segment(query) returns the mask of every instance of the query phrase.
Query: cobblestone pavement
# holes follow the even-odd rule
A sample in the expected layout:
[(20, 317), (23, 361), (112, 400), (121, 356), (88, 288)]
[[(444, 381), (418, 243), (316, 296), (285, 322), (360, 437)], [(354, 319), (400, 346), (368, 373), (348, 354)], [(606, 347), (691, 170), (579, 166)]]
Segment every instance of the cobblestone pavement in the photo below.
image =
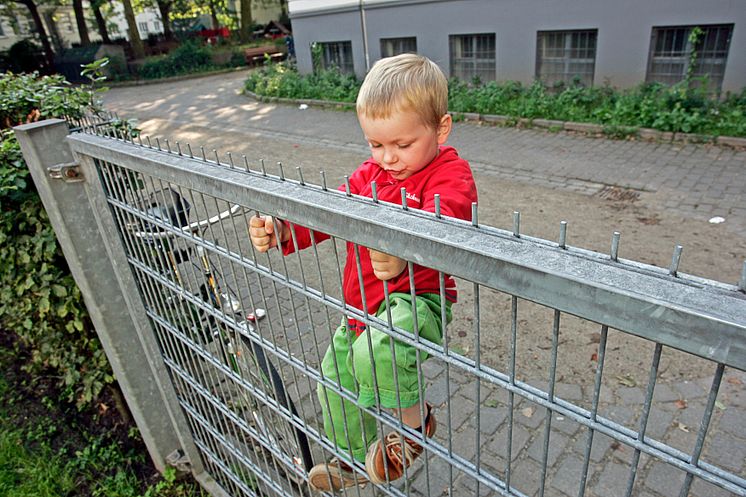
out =
[[(489, 178), (592, 198), (609, 194), (641, 196), (664, 211), (699, 222), (719, 215), (727, 220), (721, 227), (739, 242), (730, 255), (743, 264), (743, 239), (746, 233), (746, 152), (722, 147), (604, 140), (585, 136), (457, 123), (450, 141), (469, 160), (482, 180), (480, 195), (496, 190)], [(139, 118), (149, 133), (166, 133), (216, 148), (244, 144), (251, 159), (268, 150), (281, 152), (292, 165), (319, 166), (319, 157), (348, 166), (367, 154), (354, 113), (259, 103), (237, 94), (246, 73), (235, 73), (170, 84), (112, 90), (106, 97), (107, 105), (126, 117)], [(478, 402), (474, 377), (432, 359), (425, 364), (426, 398), (435, 405), (440, 426), (436, 439), (466, 461), (476, 462), (500, 478), (506, 478), (508, 420), (507, 393), (482, 382)], [(657, 383), (647, 435), (689, 454), (693, 448), (715, 368), (706, 363), (693, 374), (668, 371)], [(728, 369), (720, 389), (702, 459), (746, 479), (746, 374)], [(539, 495), (546, 416), (543, 408), (517, 397), (513, 413), (511, 483), (526, 495)], [(577, 495), (588, 432), (577, 423), (556, 414), (552, 416), (544, 495), (571, 497)], [(587, 495), (602, 497), (624, 495), (635, 450), (597, 433), (592, 446)], [(599, 414), (637, 432), (647, 382), (607, 373), (600, 395)], [(443, 495), (450, 486), (453, 495), (477, 495), (474, 479), (432, 456), (416, 463), (408, 489), (412, 495)], [(633, 494), (642, 497), (676, 497), (685, 474), (658, 459), (642, 454)], [(559, 397), (588, 409), (593, 392), (592, 382), (565, 375), (556, 388)], [(696, 479), (689, 495), (702, 497), (736, 495)], [(291, 348), (301, 349), (301, 334), (313, 326), (306, 321), (287, 327)], [(298, 404), (314, 408), (311, 384), (297, 388)], [(281, 314), (287, 320), (288, 310), (304, 304), (283, 299)], [(641, 358), (635, 378), (647, 378), (645, 358)], [(637, 253), (641, 255), (652, 242), (645, 240)], [(638, 359), (632, 355), (624, 358), (636, 368)], [(712, 245), (711, 251), (722, 256), (725, 250)], [(481, 485), (478, 495), (493, 495)], [(324, 155), (304, 156), (312, 149)], [(711, 253), (699, 263), (706, 267)], [(446, 422), (450, 412), (450, 431)], [(364, 493), (371, 495), (370, 484)]]
[[(609, 140), (565, 133), (496, 127), (471, 123), (456, 123), (450, 142), (469, 160), (476, 171), (534, 185), (595, 195), (609, 185), (654, 193), (663, 207), (685, 216), (703, 219), (720, 216), (726, 219), (726, 228), (746, 236), (746, 152), (724, 147), (691, 144)], [(354, 112), (331, 111), (314, 108), (300, 110), (297, 106), (264, 104), (236, 95), (247, 73), (238, 72), (170, 84), (112, 90), (106, 97), (107, 105), (124, 115), (145, 119), (156, 117), (166, 119), (170, 122), (205, 126), (213, 129), (239, 131), (262, 137), (283, 140), (287, 142), (321, 145), (363, 154), (367, 153)]]

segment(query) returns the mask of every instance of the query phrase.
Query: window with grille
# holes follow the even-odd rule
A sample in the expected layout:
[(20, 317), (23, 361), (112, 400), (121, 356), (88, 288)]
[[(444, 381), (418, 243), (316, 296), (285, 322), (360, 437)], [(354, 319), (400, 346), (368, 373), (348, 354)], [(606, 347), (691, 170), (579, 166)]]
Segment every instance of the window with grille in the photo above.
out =
[(405, 37), (403, 38), (389, 38), (380, 40), (381, 48), (381, 58), (390, 57), (405, 53), (417, 53), (417, 46), (416, 37)]
[(338, 42), (319, 42), (318, 44), (321, 48), (321, 53), (320, 62), (323, 69), (338, 68), (342, 73), (349, 74), (354, 73), (354, 67), (353, 62), (351, 41), (342, 41)]
[(653, 27), (646, 81), (673, 84), (677, 83), (685, 79), (691, 65), (693, 52), (697, 51), (694, 64), (691, 68), (691, 76), (696, 77), (707, 76), (708, 86), (712, 91), (718, 92), (721, 87), (734, 24), (722, 25), (699, 26), (703, 33), (694, 45), (690, 40), (690, 36), (695, 26), (661, 27)]
[(450, 75), (470, 82), (476, 76), (482, 81), (496, 80), (496, 42), (495, 33), (490, 34), (449, 35), (450, 59)]
[(139, 30), (143, 33), (148, 33), (148, 26), (147, 22), (138, 22)]
[(552, 31), (538, 31), (537, 36), (537, 50), (536, 77), (547, 85), (551, 86), (561, 82), (570, 83), (576, 81), (585, 86), (589, 86), (593, 84), (596, 54), (597, 30)]

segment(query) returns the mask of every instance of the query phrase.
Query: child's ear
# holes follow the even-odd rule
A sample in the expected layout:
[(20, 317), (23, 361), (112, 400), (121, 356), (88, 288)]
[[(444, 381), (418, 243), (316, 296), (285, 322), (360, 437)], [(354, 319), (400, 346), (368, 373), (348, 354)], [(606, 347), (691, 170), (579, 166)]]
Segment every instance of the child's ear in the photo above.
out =
[(452, 129), (452, 118), (450, 114), (445, 114), (441, 119), (437, 129), (438, 142), (439, 146), (445, 144), (447, 140)]

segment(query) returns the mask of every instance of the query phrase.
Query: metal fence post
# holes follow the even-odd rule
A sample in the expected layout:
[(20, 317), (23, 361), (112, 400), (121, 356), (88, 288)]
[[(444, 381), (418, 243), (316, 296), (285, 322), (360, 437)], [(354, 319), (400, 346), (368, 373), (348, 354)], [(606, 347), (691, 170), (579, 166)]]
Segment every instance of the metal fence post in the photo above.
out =
[(150, 325), (147, 319), (112, 220), (107, 218), (108, 210), (101, 191), (95, 192), (98, 181), (95, 171), (85, 165), (79, 171), (67, 143), (68, 127), (63, 120), (53, 119), (14, 128), (25, 159), (73, 276), (83, 296), (91, 318), (131, 412), (157, 469), (162, 472), (168, 464), (198, 474), (203, 471), (200, 459), (194, 447), (186, 421), (180, 409)]

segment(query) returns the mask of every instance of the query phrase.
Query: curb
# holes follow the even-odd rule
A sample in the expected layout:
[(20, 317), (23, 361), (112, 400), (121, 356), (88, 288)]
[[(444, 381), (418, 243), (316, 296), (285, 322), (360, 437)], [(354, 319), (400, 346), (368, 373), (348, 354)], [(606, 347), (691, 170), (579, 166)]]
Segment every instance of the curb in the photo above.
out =
[[(632, 136), (647, 141), (655, 141), (677, 143), (713, 144), (740, 149), (746, 149), (746, 138), (726, 136), (720, 136), (675, 132), (668, 132), (647, 128), (640, 128), (628, 126), (605, 126), (600, 124), (544, 119), (534, 119), (466, 112), (448, 112), (458, 120), (482, 122), (507, 127), (522, 127), (526, 128), (535, 127), (555, 131), (579, 132), (587, 135), (610, 139), (616, 129), (620, 130), (624, 136)], [(325, 108), (333, 108), (341, 110), (354, 109), (356, 104), (352, 103), (313, 99), (299, 99), (262, 96), (245, 89), (241, 93), (256, 100), (267, 103), (302, 104)]]
[(250, 66), (242, 66), (240, 67), (222, 69), (208, 72), (188, 74), (165, 78), (148, 80), (144, 79), (130, 80), (121, 81), (117, 82), (107, 81), (106, 86), (110, 88), (119, 88), (151, 85), (165, 83), (177, 82), (181, 81), (206, 77), (252, 69)]

